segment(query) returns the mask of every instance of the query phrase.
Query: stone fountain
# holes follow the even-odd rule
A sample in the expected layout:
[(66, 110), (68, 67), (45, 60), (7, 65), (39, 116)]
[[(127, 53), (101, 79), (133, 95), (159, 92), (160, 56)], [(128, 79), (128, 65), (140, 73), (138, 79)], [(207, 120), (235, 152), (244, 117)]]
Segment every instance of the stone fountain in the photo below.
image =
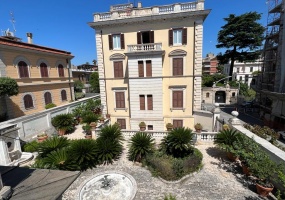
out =
[(91, 200), (95, 199), (106, 200), (131, 200), (135, 197), (137, 186), (135, 179), (130, 175), (126, 173), (118, 171), (105, 171), (107, 172), (102, 172), (95, 175), (91, 177), (85, 181), (81, 184), (78, 190), (78, 198), (76, 199), (83, 200)]

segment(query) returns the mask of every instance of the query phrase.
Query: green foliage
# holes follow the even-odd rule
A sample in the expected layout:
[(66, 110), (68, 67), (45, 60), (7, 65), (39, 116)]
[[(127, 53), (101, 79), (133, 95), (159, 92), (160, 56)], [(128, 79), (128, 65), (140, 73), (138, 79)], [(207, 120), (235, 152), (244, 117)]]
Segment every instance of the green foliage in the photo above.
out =
[(39, 156), (43, 158), (47, 156), (48, 154), (57, 149), (60, 149), (68, 146), (69, 145), (69, 141), (64, 137), (51, 137), (41, 143), (40, 144), (38, 148), (39, 154)]
[(84, 98), (85, 96), (85, 94), (81, 92), (75, 92), (75, 97), (76, 101), (78, 99)]
[(97, 122), (99, 117), (99, 116), (95, 114), (91, 111), (85, 111), (84, 113), (83, 111), (81, 118), (82, 116), (82, 122), (85, 123), (90, 124), (92, 122)]
[(262, 45), (264, 28), (260, 23), (256, 22), (261, 19), (261, 15), (256, 12), (249, 12), (238, 16), (231, 14), (226, 18), (223, 19), (227, 22), (221, 29), (218, 34), (218, 44), (215, 46), (218, 48), (223, 48), (228, 49), (223, 54), (219, 53), (217, 57), (220, 64), (225, 64), (230, 61), (231, 63), (229, 76), (232, 76), (234, 61), (237, 60), (241, 62), (248, 61), (252, 61), (257, 59), (260, 54), (259, 50)]
[(68, 156), (67, 152), (65, 148), (60, 148), (62, 149), (56, 149), (52, 151), (48, 154), (42, 159), (42, 163), (45, 167), (46, 168), (53, 169), (57, 169), (62, 170), (66, 169), (68, 164), (67, 165)]
[[(94, 168), (98, 162), (96, 151), (96, 142), (97, 141), (93, 140), (79, 139), (81, 140), (76, 140), (72, 142), (70, 148), (68, 149), (68, 153), (72, 159), (72, 162), (77, 166), (80, 171), (85, 171), (85, 170)], [(76, 170), (78, 169), (73, 169)]]
[(77, 92), (82, 92), (83, 87), (84, 89), (84, 84), (79, 80), (75, 80), (74, 83), (74, 91)]
[(214, 144), (218, 145), (219, 147), (228, 151), (232, 150), (234, 142), (235, 142), (241, 139), (241, 135), (240, 132), (237, 131), (232, 129), (227, 129), (220, 131), (216, 136), (214, 140)]
[(91, 88), (92, 92), (96, 93), (100, 93), (99, 77), (99, 76), (98, 72), (93, 72), (90, 77), (89, 83), (91, 86)]
[(30, 142), (29, 142), (24, 145), (23, 147), (23, 151), (26, 152), (36, 152), (38, 151), (39, 143), (35, 140)]
[[(210, 75), (206, 74), (202, 76), (202, 87), (212, 87), (214, 83), (215, 82), (219, 81), (219, 80), (224, 78), (227, 76), (223, 74), (216, 74)], [(223, 84), (226, 79), (225, 80), (221, 80), (219, 83)]]
[(152, 153), (154, 151), (155, 145), (154, 139), (149, 134), (142, 132), (137, 132), (136, 134), (131, 137), (129, 144), (128, 158), (132, 161), (136, 161), (141, 162), (141, 161), (148, 153)]
[(121, 130), (118, 124), (116, 122), (115, 124), (106, 126), (101, 129), (99, 135), (99, 137), (105, 140), (111, 139), (110, 140), (118, 141), (120, 143), (124, 140), (123, 136), (121, 132)]
[(176, 200), (176, 197), (174, 196), (171, 195), (173, 194), (168, 194), (170, 195), (165, 195), (164, 198), (164, 200)]
[(77, 117), (81, 117), (82, 114), (84, 110), (84, 107), (81, 105), (79, 105), (72, 110), (72, 115), (77, 118)]
[(109, 138), (98, 137), (96, 141), (95, 151), (98, 159), (98, 162), (101, 164), (112, 164), (113, 162), (113, 160), (115, 160), (119, 159), (121, 154), (123, 150), (123, 148), (122, 144), (120, 144), (118, 140), (113, 140)]
[(98, 107), (99, 109), (101, 105), (101, 101), (99, 100), (90, 99), (88, 100), (87, 101), (85, 105), (84, 104), (85, 110), (95, 111)]
[(55, 105), (57, 104), (51, 103), (47, 104), (45, 107), (45, 109), (49, 109), (57, 106)]
[(142, 121), (142, 122), (139, 123), (139, 127), (146, 127), (146, 123)]
[(9, 96), (17, 95), (19, 91), (19, 87), (16, 81), (15, 80), (8, 77), (0, 77), (0, 96), (8, 95)]
[(193, 134), (191, 129), (183, 127), (179, 128), (176, 128), (169, 132), (167, 136), (165, 136), (162, 140), (161, 147), (167, 154), (177, 158), (182, 158), (187, 156), (192, 153), (193, 153), (193, 148), (191, 145), (191, 143), (193, 139), (194, 134)]
[(56, 116), (52, 118), (51, 122), (53, 126), (57, 129), (63, 129), (69, 131), (73, 129), (74, 119), (73, 120), (73, 115), (69, 113), (65, 114), (61, 114), (57, 115)]

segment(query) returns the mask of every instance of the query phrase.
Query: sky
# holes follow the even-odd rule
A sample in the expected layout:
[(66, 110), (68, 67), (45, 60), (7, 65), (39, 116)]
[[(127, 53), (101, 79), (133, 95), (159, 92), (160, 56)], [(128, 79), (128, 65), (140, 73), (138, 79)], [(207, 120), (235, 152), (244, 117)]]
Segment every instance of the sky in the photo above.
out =
[[(95, 35), (94, 29), (90, 28), (87, 23), (93, 21), (93, 13), (108, 12), (111, 5), (133, 3), (137, 4), (137, 0), (76, 0), (0, 0), (0, 24), (1, 36), (3, 31), (9, 29), (13, 32), (12, 18), (15, 22), (16, 36), (22, 39), (23, 42), (27, 42), (26, 32), (33, 32), (33, 43), (39, 45), (46, 46), (71, 52), (75, 56), (72, 60), (73, 65), (85, 64), (87, 62), (92, 63), (93, 60), (97, 58), (96, 52)], [(265, 0), (205, 0), (205, 9), (211, 9), (210, 13), (204, 22), (203, 45), (203, 57), (210, 52), (216, 54), (222, 51), (221, 49), (216, 49), (217, 39), (218, 32), (225, 23), (224, 19), (231, 14), (239, 15), (252, 11), (256, 11), (262, 14), (262, 18), (259, 22), (266, 27), (268, 7)], [(158, 5), (164, 5), (176, 3), (191, 2), (194, 0), (141, 0), (143, 7), (148, 7)]]

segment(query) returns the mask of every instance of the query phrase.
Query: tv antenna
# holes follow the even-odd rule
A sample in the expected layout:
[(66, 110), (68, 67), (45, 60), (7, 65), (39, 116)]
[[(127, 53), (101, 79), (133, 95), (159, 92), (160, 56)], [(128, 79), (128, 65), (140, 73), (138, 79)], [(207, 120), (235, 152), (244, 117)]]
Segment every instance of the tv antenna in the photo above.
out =
[(11, 22), (13, 27), (14, 35), (16, 35), (15, 21), (16, 23), (12, 10), (10, 13), (11, 18), (10, 22)]

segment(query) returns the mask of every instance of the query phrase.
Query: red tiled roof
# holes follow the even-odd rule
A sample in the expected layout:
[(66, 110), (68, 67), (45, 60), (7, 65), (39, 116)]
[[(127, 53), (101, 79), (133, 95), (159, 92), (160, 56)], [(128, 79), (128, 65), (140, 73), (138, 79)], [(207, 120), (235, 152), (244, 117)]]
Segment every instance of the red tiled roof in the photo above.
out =
[(66, 51), (52, 48), (47, 47), (33, 44), (23, 42), (15, 40), (12, 40), (8, 38), (2, 37), (0, 37), (0, 45), (4, 45), (21, 48), (34, 50), (44, 52), (57, 54), (64, 55), (69, 57), (73, 57), (73, 54), (72, 56), (71, 52)]

